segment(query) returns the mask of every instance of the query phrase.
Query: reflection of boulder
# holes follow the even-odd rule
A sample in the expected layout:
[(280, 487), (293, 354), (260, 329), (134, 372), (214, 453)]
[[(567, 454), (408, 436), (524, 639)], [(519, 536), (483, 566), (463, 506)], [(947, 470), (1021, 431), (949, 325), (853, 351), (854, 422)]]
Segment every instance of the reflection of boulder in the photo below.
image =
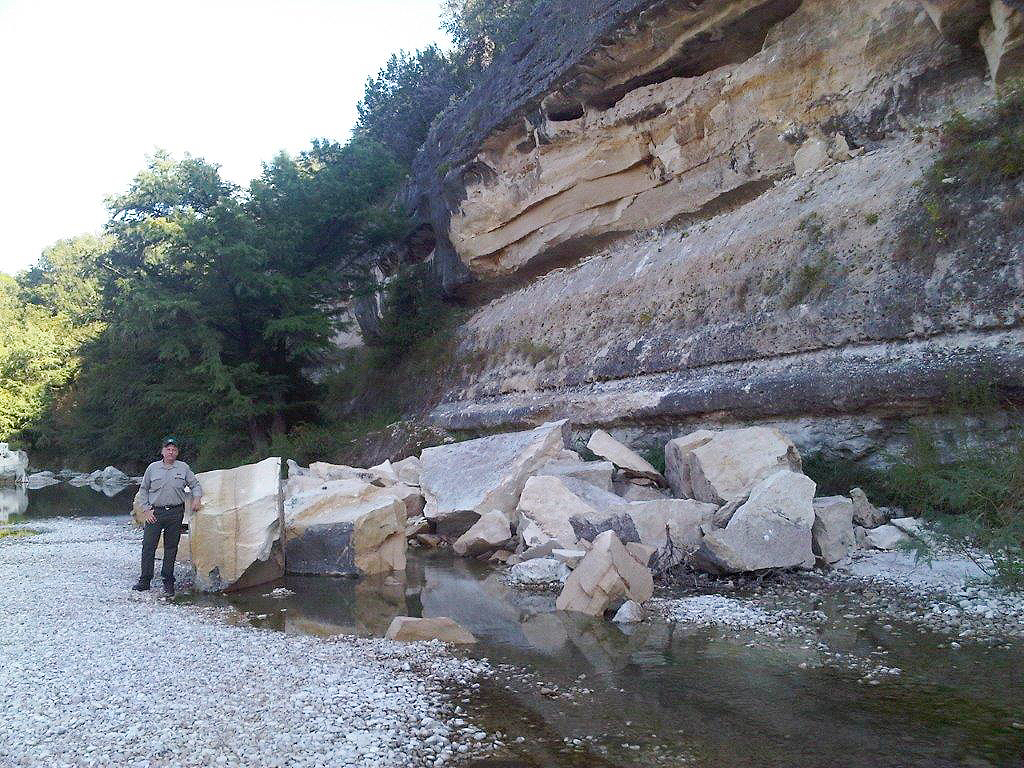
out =
[[(492, 640), (518, 645), (524, 643), (520, 623), (522, 611), (514, 591), (495, 574), (484, 567), (476, 568), (477, 562), (453, 559), (442, 565), (427, 562), (424, 567), (424, 583), (420, 594), (421, 612), (424, 617), (449, 616), (474, 633), (485, 635)], [(485, 578), (479, 578), (484, 573), (491, 573)], [(549, 596), (544, 602), (550, 606)]]
[(11, 519), (22, 515), (26, 512), (28, 505), (28, 495), (25, 487), (21, 485), (11, 487), (0, 487), (0, 524), (9, 523)]
[(568, 634), (563, 621), (559, 613), (540, 613), (527, 617), (521, 624), (522, 633), (531, 646), (542, 653), (553, 654), (560, 652), (568, 642)]
[(28, 465), (28, 455), (23, 451), (12, 450), (6, 442), (0, 442), (0, 485), (21, 483), (24, 479)]
[(192, 559), (196, 570), (195, 586), (202, 591), (221, 591), (258, 585), (278, 578), (284, 574), (283, 556), (281, 551), (282, 509), (280, 474), (281, 458), (272, 457), (255, 464), (203, 473), (198, 476), (204, 490), (203, 507), (192, 516), (190, 531)]
[(288, 577), (286, 584), (295, 593), (280, 599), (278, 604), (284, 613), (286, 631), (302, 632), (310, 627), (319, 635), (332, 635), (343, 634), (382, 637), (393, 617), (410, 613), (406, 597), (406, 583), (395, 575), (386, 577), (367, 577), (359, 580), (316, 577)]
[(56, 484), (60, 482), (52, 471), (47, 470), (31, 474), (26, 479), (26, 483), (29, 489), (36, 490)]
[(394, 618), (385, 635), (389, 639), (402, 642), (413, 642), (437, 639), (445, 642), (463, 644), (471, 644), (476, 642), (475, 636), (449, 617), (422, 618), (403, 616), (399, 616)]

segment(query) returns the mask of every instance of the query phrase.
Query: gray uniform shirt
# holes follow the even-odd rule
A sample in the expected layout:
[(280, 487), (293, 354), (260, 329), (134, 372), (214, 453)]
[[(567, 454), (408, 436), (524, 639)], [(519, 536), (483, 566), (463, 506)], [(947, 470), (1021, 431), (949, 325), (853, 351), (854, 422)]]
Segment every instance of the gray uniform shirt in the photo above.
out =
[(152, 507), (161, 506), (175, 506), (184, 502), (186, 485), (195, 500), (202, 496), (201, 484), (186, 463), (177, 460), (169, 467), (162, 460), (151, 463), (146, 469), (140, 486), (139, 495), (141, 503)]

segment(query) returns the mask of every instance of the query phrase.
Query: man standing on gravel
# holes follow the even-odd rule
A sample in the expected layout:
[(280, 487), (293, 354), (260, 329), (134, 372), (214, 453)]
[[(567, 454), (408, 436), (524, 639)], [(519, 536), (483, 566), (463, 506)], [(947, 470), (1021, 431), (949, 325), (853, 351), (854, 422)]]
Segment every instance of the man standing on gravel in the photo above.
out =
[(151, 463), (145, 471), (136, 500), (143, 509), (144, 531), (140, 579), (131, 589), (138, 591), (148, 591), (154, 572), (155, 553), (159, 539), (163, 535), (163, 559), (161, 571), (164, 596), (174, 596), (174, 567), (183, 523), (186, 486), (194, 497), (191, 506), (192, 512), (197, 512), (201, 505), (202, 488), (198, 480), (187, 464), (177, 460), (179, 449), (177, 441), (174, 437), (166, 437), (162, 444), (162, 460)]

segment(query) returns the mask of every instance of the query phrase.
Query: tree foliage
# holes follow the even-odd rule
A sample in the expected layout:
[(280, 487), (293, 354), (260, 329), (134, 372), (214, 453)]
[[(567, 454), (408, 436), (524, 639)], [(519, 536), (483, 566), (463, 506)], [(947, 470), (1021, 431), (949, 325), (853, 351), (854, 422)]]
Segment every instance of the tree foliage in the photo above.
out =
[[(369, 285), (368, 252), (402, 234), (403, 217), (390, 206), (403, 169), (381, 144), (362, 136), (344, 146), (321, 140), (296, 157), (280, 153), (244, 191), (222, 181), (217, 166), (189, 155), (179, 160), (158, 152), (125, 192), (108, 200), (107, 248), (98, 260), (96, 284), (80, 288), (95, 298), (105, 330), (84, 348), (84, 371), (46, 417), (51, 442), (38, 448), (80, 457), (83, 463), (137, 459), (166, 432), (181, 432), (201, 447), (200, 463), (239, 460), (258, 454), (294, 426), (317, 418), (318, 392), (310, 372), (332, 355), (332, 339), (344, 325), (342, 309), (346, 300)], [(33, 296), (49, 306), (48, 283), (32, 278)], [(77, 295), (64, 293), (62, 300), (74, 312)]]
[(89, 236), (60, 241), (45, 251), (36, 265), (16, 278), (0, 275), (0, 440), (34, 441), (40, 420), (62, 390), (74, 377), (79, 367), (81, 346), (98, 334), (102, 326), (99, 320), (99, 282), (96, 271), (97, 262), (109, 245), (109, 241)]
[(358, 105), (359, 120), (357, 130), (384, 144), (402, 161), (409, 164), (426, 138), (432, 119), (449, 104), (453, 97), (464, 92), (467, 87), (467, 79), (454, 58), (433, 46), (413, 53), (402, 51), (392, 55), (377, 76), (367, 80), (363, 98)]

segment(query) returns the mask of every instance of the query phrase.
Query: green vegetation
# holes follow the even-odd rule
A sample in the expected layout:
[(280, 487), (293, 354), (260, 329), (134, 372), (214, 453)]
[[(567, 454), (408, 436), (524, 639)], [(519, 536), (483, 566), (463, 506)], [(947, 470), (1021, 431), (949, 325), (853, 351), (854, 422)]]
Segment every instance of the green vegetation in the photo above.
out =
[(1021, 223), (1021, 208), (1012, 204), (1013, 198), (1021, 193), (1015, 187), (1024, 177), (1024, 83), (1019, 81), (1007, 87), (994, 109), (974, 120), (958, 113), (941, 129), (941, 156), (927, 172), (922, 182), (918, 208), (904, 227), (896, 253), (898, 259), (930, 266), (939, 250), (970, 244), (972, 232), (991, 210), (993, 200), (1002, 197), (1012, 203), (1006, 207), (1002, 226), (1008, 229)]
[(34, 530), (23, 528), (14, 528), (6, 526), (0, 526), (0, 539), (31, 536), (37, 534), (38, 532)]
[(827, 272), (830, 266), (830, 260), (828, 256), (823, 255), (815, 262), (803, 265), (798, 271), (788, 289), (782, 298), (782, 306), (786, 309), (791, 309), (810, 297), (818, 296), (826, 292), (829, 287), (827, 276)]
[[(908, 514), (928, 519), (941, 534), (941, 543), (971, 557), (973, 548), (980, 548), (992, 558), (991, 573), (998, 581), (1013, 589), (1024, 589), (1024, 441), (1019, 434), (1009, 447), (999, 447), (996, 439), (974, 449), (949, 445), (938, 432), (915, 429), (911, 431), (908, 449), (900, 456), (888, 456), (888, 466), (876, 469), (820, 455), (806, 457), (803, 470), (818, 483), (818, 495), (847, 494), (852, 487), (861, 487), (874, 504), (904, 508)], [(1014, 411), (1015, 405), (1004, 398), (987, 379), (951, 382), (942, 410), (946, 416), (986, 420), (998, 408)], [(921, 543), (918, 554), (929, 556), (928, 548)]]

